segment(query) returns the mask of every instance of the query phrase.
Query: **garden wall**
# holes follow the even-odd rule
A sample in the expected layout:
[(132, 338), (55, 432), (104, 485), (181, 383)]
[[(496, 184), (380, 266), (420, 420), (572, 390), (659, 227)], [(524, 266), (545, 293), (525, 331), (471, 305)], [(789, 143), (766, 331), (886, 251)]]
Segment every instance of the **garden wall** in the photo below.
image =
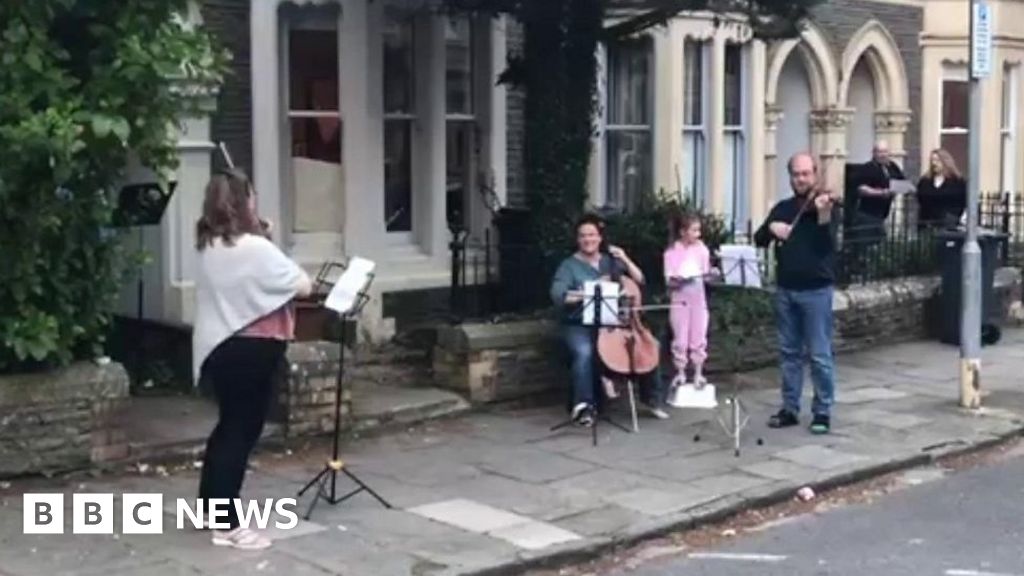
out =
[[(551, 320), (525, 320), (505, 323), (468, 323), (440, 328), (433, 356), (436, 385), (457, 391), (476, 404), (515, 400), (533, 395), (565, 389), (567, 377), (566, 357), (555, 337), (556, 326)], [(939, 304), (939, 280), (933, 276), (881, 282), (836, 291), (833, 309), (835, 315), (834, 342), (837, 354), (930, 337), (939, 314), (943, 313)], [(734, 289), (713, 287), (708, 298), (712, 313), (708, 373), (747, 371), (775, 364), (776, 359), (776, 336), (768, 292), (746, 290), (740, 302)], [(1006, 268), (997, 272), (996, 289), (1002, 323), (1016, 319), (1021, 297), (1021, 275), (1019, 270)], [(666, 313), (647, 315), (648, 324), (663, 343), (662, 359), (667, 361)]]
[(127, 372), (117, 363), (98, 364), (82, 361), (60, 370), (0, 376), (0, 477), (34, 473), (53, 473), (124, 458), (128, 453), (128, 445), (124, 433), (117, 427), (116, 412), (128, 398), (129, 384)]

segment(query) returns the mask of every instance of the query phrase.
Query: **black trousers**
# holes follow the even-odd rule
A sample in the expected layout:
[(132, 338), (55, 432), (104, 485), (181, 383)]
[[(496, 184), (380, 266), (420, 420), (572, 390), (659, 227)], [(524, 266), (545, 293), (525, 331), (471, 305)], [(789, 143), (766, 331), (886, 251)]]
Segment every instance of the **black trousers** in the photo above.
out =
[[(207, 442), (199, 489), (199, 498), (205, 501), (212, 498), (234, 499), (239, 497), (250, 454), (262, 432), (270, 403), (274, 377), (284, 358), (286, 342), (273, 339), (242, 337), (233, 337), (219, 345), (203, 364), (203, 377), (211, 382), (219, 407), (219, 419)], [(239, 522), (232, 503), (229, 507), (228, 522), (232, 528), (238, 527)], [(203, 510), (208, 514), (208, 503)]]

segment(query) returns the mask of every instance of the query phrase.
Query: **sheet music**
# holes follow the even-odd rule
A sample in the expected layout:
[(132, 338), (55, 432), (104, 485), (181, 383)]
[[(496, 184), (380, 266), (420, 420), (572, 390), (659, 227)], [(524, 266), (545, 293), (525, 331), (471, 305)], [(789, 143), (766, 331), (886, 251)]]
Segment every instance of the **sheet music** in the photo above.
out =
[(341, 314), (348, 312), (356, 302), (359, 294), (368, 284), (370, 275), (375, 267), (375, 262), (358, 257), (354, 257), (349, 260), (347, 267), (326, 298), (325, 307)]
[[(600, 306), (600, 322), (601, 326), (619, 325), (620, 321), (618, 313), (619, 295), (620, 284), (604, 281), (586, 281), (583, 288), (584, 296), (584, 307), (582, 317), (582, 325), (591, 326), (595, 324), (595, 306)], [(596, 288), (599, 284), (601, 288), (601, 302), (595, 301)]]
[(688, 280), (694, 279), (703, 276), (700, 262), (692, 258), (687, 258), (682, 260), (675, 272), (678, 277)]
[(907, 180), (897, 180), (890, 180), (889, 189), (893, 194), (904, 194), (917, 192), (915, 184)]
[(746, 245), (721, 245), (720, 252), (725, 283), (729, 285), (762, 288), (762, 280), (760, 270), (758, 265), (759, 259), (754, 246)]

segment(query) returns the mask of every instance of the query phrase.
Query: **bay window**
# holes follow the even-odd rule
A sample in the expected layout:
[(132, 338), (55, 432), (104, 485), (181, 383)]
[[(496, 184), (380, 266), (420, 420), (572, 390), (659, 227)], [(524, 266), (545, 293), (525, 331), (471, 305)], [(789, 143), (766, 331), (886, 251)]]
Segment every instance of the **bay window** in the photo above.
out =
[(633, 206), (643, 195), (653, 193), (652, 121), (653, 117), (652, 70), (652, 43), (649, 37), (637, 40), (619, 41), (607, 46), (607, 70), (605, 140), (604, 146), (606, 155), (605, 198), (607, 204), (619, 207)]

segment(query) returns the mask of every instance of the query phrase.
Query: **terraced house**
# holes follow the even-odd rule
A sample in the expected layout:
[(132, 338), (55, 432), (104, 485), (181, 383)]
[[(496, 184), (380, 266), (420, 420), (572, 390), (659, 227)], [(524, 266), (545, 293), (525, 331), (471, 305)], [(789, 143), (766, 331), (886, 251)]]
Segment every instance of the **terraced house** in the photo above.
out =
[[(325, 260), (356, 254), (378, 261), (377, 296), (365, 318), (369, 336), (386, 340), (402, 322), (411, 296), (445, 288), (450, 283), (449, 229), (455, 224), (480, 237), (490, 225), (494, 206), (523, 203), (523, 95), (496, 82), (509, 54), (521, 47), (521, 29), (508, 19), (443, 14), (423, 8), (423, 2), (376, 0), (204, 0), (198, 12), (234, 54), (233, 74), (206, 118), (192, 119), (182, 137), (178, 192), (160, 230), (151, 231), (147, 241), (158, 258), (147, 271), (146, 316), (187, 326), (191, 321), (192, 236), (204, 182), (220, 159), (212, 143), (224, 141), (236, 163), (253, 174), (262, 212), (277, 223), (277, 241), (314, 270)], [(591, 203), (626, 206), (641, 194), (659, 189), (686, 194), (740, 225), (763, 216), (771, 203), (789, 193), (783, 164), (790, 154), (807, 148), (821, 155), (829, 181), (841, 183), (844, 162), (865, 162), (875, 139), (885, 139), (908, 174), (918, 174), (931, 148), (945, 146), (966, 166), (967, 0), (829, 0), (819, 7), (800, 38), (768, 43), (753, 39), (742, 20), (715, 19), (709, 14), (684, 14), (634, 40), (601, 47), (600, 98), (589, 181)], [(983, 189), (1014, 189), (1024, 180), (1021, 170), (1020, 69), (1024, 45), (1024, 1), (990, 0), (995, 20), (993, 74), (983, 89)]]

